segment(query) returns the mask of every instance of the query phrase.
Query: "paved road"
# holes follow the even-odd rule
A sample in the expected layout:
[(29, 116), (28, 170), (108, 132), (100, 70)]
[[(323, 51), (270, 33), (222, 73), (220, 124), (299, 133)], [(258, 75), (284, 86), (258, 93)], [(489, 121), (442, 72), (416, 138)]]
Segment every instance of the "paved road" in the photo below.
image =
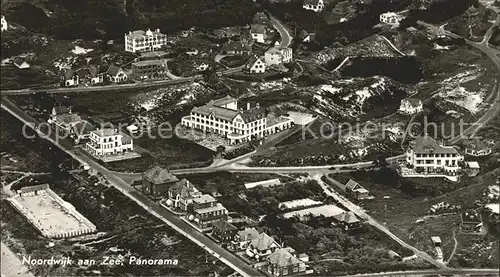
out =
[[(245, 262), (210, 239), (196, 230), (190, 225), (180, 219), (175, 215), (163, 208), (158, 204), (137, 191), (112, 172), (108, 170), (90, 157), (82, 153), (77, 154), (74, 148), (64, 140), (55, 141), (52, 136), (47, 139), (80, 163), (86, 163), (95, 170), (102, 173), (110, 182), (113, 186), (119, 190), (131, 199), (159, 218), (171, 227), (197, 244), (244, 276), (264, 276), (261, 272), (253, 268)], [(37, 122), (7, 99), (4, 96), (1, 100), (1, 107), (10, 113), (28, 126), (36, 126)]]
[(289, 32), (286, 28), (281, 22), (271, 15), (269, 15), (270, 21), (280, 34), (281, 38), (280, 47), (287, 47), (291, 44), (292, 38), (292, 37)]
[(476, 269), (472, 268), (470, 269), (456, 269), (434, 270), (424, 270), (402, 271), (389, 272), (377, 273), (361, 274), (355, 275), (346, 275), (342, 277), (385, 277), (408, 276), (418, 276), (441, 275), (449, 275), (472, 276), (482, 276), (480, 277), (489, 276), (499, 276), (499, 269)]
[[(346, 198), (330, 190), (330, 187), (321, 180), (321, 175), (313, 175), (314, 178), (323, 189), (325, 194), (329, 195), (344, 206), (355, 214), (360, 218), (364, 220), (369, 224), (384, 233), (402, 246), (413, 251), (415, 255), (430, 263), (439, 268), (443, 269), (447, 269), (446, 265), (437, 261), (425, 252), (421, 251), (405, 242), (398, 237), (389, 230), (383, 225), (379, 223), (365, 212), (362, 208), (356, 205)], [(337, 183), (337, 185), (342, 186), (339, 182), (327, 176), (326, 177), (332, 182)]]

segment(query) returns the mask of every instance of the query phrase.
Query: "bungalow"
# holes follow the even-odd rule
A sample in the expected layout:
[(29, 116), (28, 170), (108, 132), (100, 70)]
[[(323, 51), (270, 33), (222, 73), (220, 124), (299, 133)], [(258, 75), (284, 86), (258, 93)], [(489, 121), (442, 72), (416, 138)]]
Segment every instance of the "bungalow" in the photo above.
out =
[(259, 236), (259, 232), (254, 228), (246, 228), (243, 230), (241, 230), (237, 232), (232, 241), (232, 248), (236, 250), (243, 250), (247, 249), (250, 243)]
[(66, 87), (74, 86), (78, 86), (79, 84), (79, 75), (74, 71), (70, 68), (63, 68), (61, 72), (61, 84)]
[(28, 64), (24, 58), (21, 58), (19, 57), (14, 59), (13, 63), (17, 68), (21, 69), (25, 69), (30, 68), (29, 62)]
[(117, 66), (111, 65), (106, 72), (107, 79), (111, 82), (114, 83), (118, 83), (122, 82), (127, 81), (128, 78), (126, 73), (124, 72), (122, 68)]
[(324, 1), (322, 0), (304, 0), (303, 4), (303, 8), (307, 10), (311, 10), (315, 12), (320, 12), (323, 10), (324, 6)]
[(467, 140), (463, 142), (465, 149), (465, 154), (473, 156), (486, 156), (490, 154), (491, 154), (494, 143), (493, 141), (485, 141), (477, 138), (475, 139)]
[(281, 246), (271, 237), (265, 233), (260, 233), (257, 238), (253, 239), (246, 250), (246, 255), (259, 261), (273, 253), (277, 249)]
[(275, 250), (272, 254), (267, 257), (268, 265), (268, 272), (273, 276), (283, 276), (294, 275), (298, 274), (305, 273), (306, 269), (306, 264), (295, 255), (295, 252), (292, 248), (288, 247)]
[(168, 188), (168, 196), (173, 206), (187, 212), (193, 209), (193, 199), (201, 196), (202, 195), (195, 186), (185, 179), (180, 180), (182, 181), (177, 182), (172, 186)]
[(398, 111), (400, 114), (411, 115), (418, 113), (423, 111), (423, 105), (421, 100), (412, 98), (406, 98), (401, 101), (401, 103), (400, 107)]
[(252, 39), (259, 43), (265, 43), (268, 37), (267, 32), (266, 26), (261, 24), (253, 24), (250, 29), (250, 34), (251, 32)]
[(232, 241), (238, 230), (236, 227), (225, 220), (221, 220), (212, 223), (212, 237), (219, 241), (221, 243), (226, 243)]
[(245, 66), (248, 73), (253, 74), (265, 73), (266, 69), (266, 65), (263, 58), (262, 57), (258, 57), (255, 55), (250, 57)]
[(346, 183), (345, 188), (345, 193), (353, 197), (358, 200), (364, 199), (369, 197), (369, 191), (364, 188), (358, 183), (351, 179)]
[(168, 188), (175, 184), (175, 183), (179, 181), (176, 177), (169, 172), (169, 170), (158, 166), (154, 166), (156, 167), (151, 168), (142, 174), (142, 183), (141, 181), (142, 192), (149, 195), (153, 197), (163, 197), (168, 196)]
[(335, 225), (338, 226), (345, 231), (348, 231), (358, 229), (361, 227), (361, 222), (352, 211), (348, 211), (348, 212), (345, 211), (342, 213), (334, 216), (333, 218), (335, 222)]

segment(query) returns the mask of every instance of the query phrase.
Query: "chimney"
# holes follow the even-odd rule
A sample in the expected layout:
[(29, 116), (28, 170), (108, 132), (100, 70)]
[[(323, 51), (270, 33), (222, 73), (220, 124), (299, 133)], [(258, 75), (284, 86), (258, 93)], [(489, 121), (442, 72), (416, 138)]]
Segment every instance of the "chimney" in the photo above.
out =
[(251, 109), (250, 108), (250, 102), (247, 102), (247, 110)]

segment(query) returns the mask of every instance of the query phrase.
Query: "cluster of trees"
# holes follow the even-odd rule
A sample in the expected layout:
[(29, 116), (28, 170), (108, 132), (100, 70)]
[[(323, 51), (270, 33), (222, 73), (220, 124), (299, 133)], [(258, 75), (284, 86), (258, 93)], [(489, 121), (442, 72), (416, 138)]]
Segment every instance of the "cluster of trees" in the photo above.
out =
[(213, 28), (219, 28), (224, 26), (243, 25), (250, 23), (256, 10), (254, 3), (250, 0), (228, 0), (224, 1), (210, 0), (205, 1), (181, 0), (160, 1), (154, 0), (131, 0), (127, 1), (113, 0), (104, 0), (70, 1), (56, 0), (45, 7), (54, 13), (49, 18), (43, 9), (26, 2), (20, 3), (13, 3), (9, 5), (7, 15), (10, 20), (37, 32), (46, 32), (60, 39), (69, 39), (122, 38), (124, 33), (132, 29), (159, 28), (167, 32), (176, 31), (182, 29), (188, 29), (194, 26)]

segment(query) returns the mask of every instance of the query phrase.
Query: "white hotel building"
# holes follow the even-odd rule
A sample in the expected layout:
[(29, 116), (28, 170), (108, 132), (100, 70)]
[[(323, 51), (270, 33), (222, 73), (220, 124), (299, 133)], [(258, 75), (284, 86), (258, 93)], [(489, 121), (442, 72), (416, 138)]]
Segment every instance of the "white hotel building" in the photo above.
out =
[(265, 110), (257, 104), (256, 107), (251, 108), (248, 102), (246, 109), (238, 108), (238, 104), (237, 100), (229, 96), (220, 99), (212, 100), (207, 104), (203, 106), (193, 108), (189, 116), (183, 117), (181, 123), (184, 126), (204, 131), (216, 133), (228, 139), (231, 144), (237, 144), (248, 141), (263, 138), (264, 136), (290, 128), (293, 124), (293, 120), (286, 118), (280, 118), (280, 120), (271, 126), (268, 125), (268, 121)]
[(91, 131), (89, 138), (90, 142), (86, 143), (86, 148), (89, 153), (95, 156), (108, 156), (120, 154), (133, 150), (133, 142), (132, 138), (125, 134), (114, 129), (108, 128), (104, 128), (100, 129)]
[(132, 52), (152, 51), (160, 49), (163, 46), (167, 44), (167, 35), (162, 33), (161, 33), (159, 29), (152, 31), (149, 29), (146, 31), (141, 30), (131, 31), (125, 35), (125, 51)]
[(405, 162), (399, 165), (399, 171), (402, 177), (443, 177), (451, 181), (458, 181), (458, 179), (462, 169), (460, 164), (464, 161), (464, 157), (452, 146), (443, 146), (431, 137), (426, 135), (415, 139), (407, 150)]

